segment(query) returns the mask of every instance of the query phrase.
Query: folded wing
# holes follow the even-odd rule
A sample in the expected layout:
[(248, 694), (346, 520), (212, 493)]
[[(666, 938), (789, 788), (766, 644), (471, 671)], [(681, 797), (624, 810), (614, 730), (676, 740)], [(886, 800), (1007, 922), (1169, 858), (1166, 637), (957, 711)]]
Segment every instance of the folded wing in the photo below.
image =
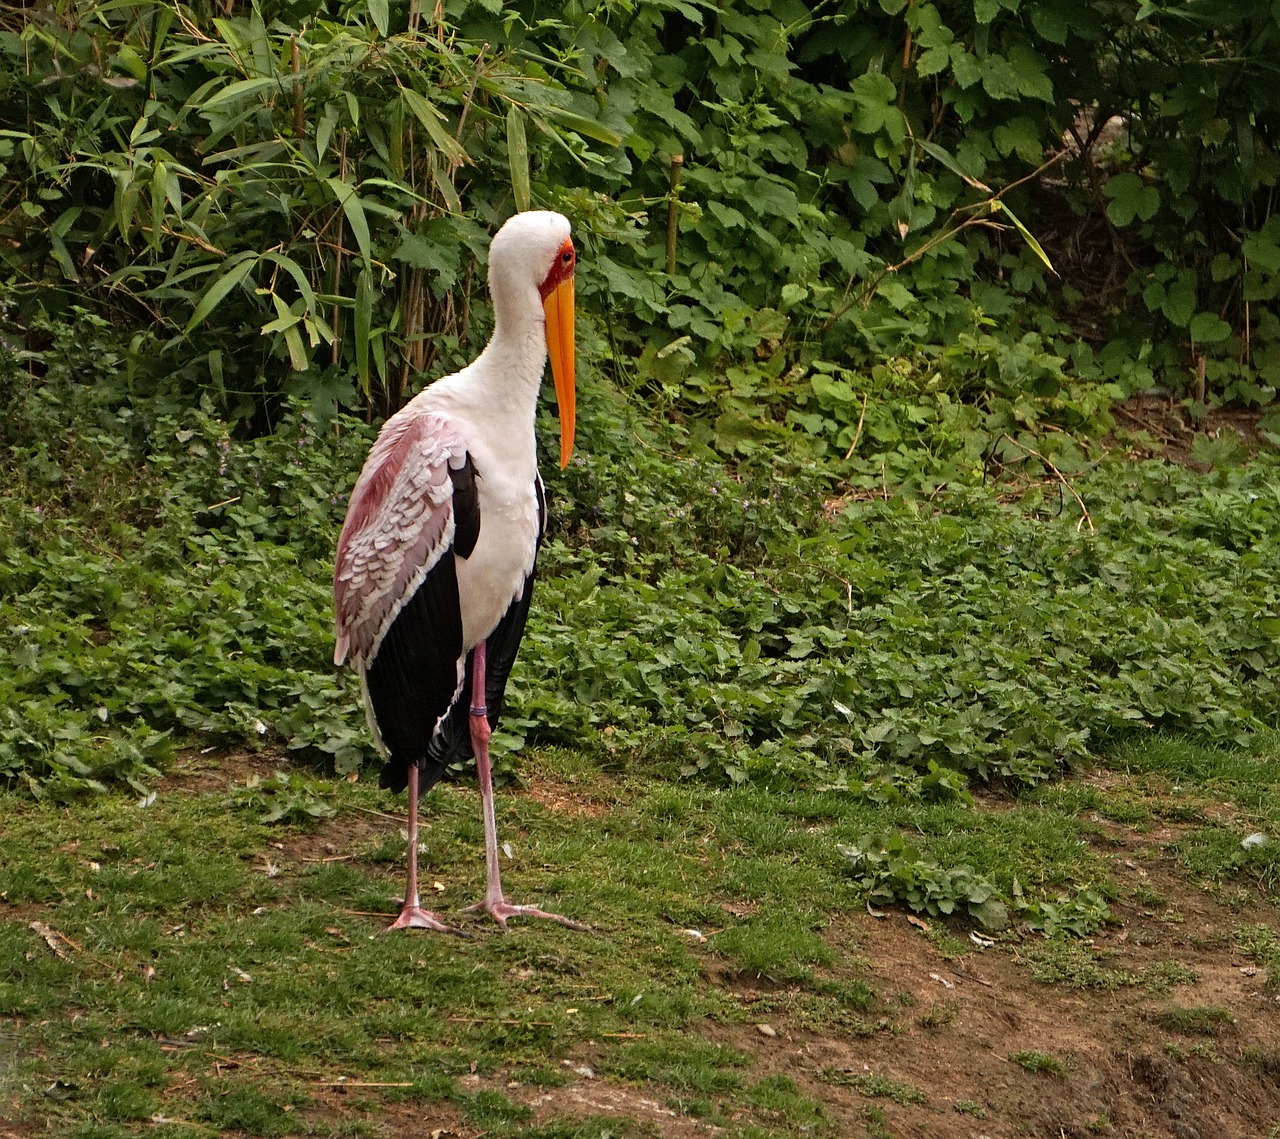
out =
[[(478, 538), (480, 522), (474, 467), (460, 438), (443, 416), (431, 413), (389, 422), (372, 450), (356, 485), (339, 543), (334, 575), (336, 664), (349, 658), (362, 677), (371, 727), (387, 758), (382, 781), (391, 788), (404, 786), (409, 765), (427, 760), (434, 735), (461, 694), (464, 675), (463, 635), (455, 559), (469, 555)], [(422, 767), (425, 787), (443, 772), (443, 765), (433, 761)]]

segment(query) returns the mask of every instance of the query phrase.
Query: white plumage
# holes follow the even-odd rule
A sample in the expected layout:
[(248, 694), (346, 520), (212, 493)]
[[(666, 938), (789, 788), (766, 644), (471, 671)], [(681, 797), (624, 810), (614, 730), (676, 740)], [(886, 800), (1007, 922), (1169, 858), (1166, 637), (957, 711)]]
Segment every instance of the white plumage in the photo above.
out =
[[(384, 784), (409, 787), (411, 820), (410, 885), (398, 926), (449, 929), (418, 905), (416, 886), (416, 816), (420, 769), (430, 786), (449, 761), (474, 752), (484, 801), (489, 884), (482, 908), (502, 924), (515, 913), (569, 920), (504, 902), (498, 880), (487, 740), (526, 618), (544, 517), (534, 431), (538, 391), (549, 354), (561, 413), (563, 466), (572, 446), (574, 416), (572, 331), (574, 253), (567, 219), (543, 210), (514, 216), (495, 237), (490, 248), (489, 285), (494, 304), (494, 329), (490, 342), (474, 363), (426, 388), (386, 422), (356, 482), (339, 543), (334, 575), (336, 663), (350, 662), (362, 675), (372, 728), (387, 756)], [(472, 677), (469, 723), (465, 703), (465, 677)]]

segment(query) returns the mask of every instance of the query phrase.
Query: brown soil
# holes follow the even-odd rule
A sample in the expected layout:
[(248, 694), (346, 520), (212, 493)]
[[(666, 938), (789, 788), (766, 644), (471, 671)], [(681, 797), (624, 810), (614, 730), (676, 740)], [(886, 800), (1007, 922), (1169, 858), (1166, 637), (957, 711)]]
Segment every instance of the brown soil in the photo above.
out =
[[(1198, 434), (1216, 438), (1227, 432), (1235, 434), (1247, 450), (1252, 451), (1264, 444), (1258, 427), (1264, 413), (1256, 409), (1225, 407), (1209, 409), (1202, 419), (1193, 419), (1179, 399), (1167, 396), (1140, 395), (1131, 397), (1113, 409), (1117, 427), (1146, 438), (1146, 443), (1135, 446), (1127, 433), (1125, 446), (1145, 457), (1157, 457), (1199, 470), (1207, 470), (1206, 466), (1193, 460), (1192, 449)], [(1115, 440), (1107, 440), (1108, 445), (1115, 445)]]
[[(706, 1023), (699, 1035), (755, 1056), (751, 1077), (784, 1074), (825, 1107), (839, 1136), (905, 1139), (1083, 1139), (1095, 1135), (1148, 1139), (1260, 1139), (1280, 1133), (1280, 997), (1266, 988), (1264, 973), (1234, 949), (1232, 930), (1262, 921), (1277, 926), (1277, 907), (1245, 894), (1221, 898), (1190, 883), (1166, 850), (1178, 829), (1165, 826), (1144, 833), (1095, 819), (1126, 901), (1112, 905), (1116, 923), (1086, 944), (1095, 963), (1129, 981), (1106, 989), (1036, 982), (1028, 965), (1044, 942), (1033, 935), (981, 948), (955, 929), (943, 930), (897, 910), (880, 919), (863, 912), (832, 919), (826, 937), (837, 958), (834, 970), (863, 978), (879, 996), (878, 1006), (854, 1027), (805, 1028), (804, 1016), (786, 1012), (788, 997), (803, 998), (803, 991), (727, 969), (708, 951), (705, 975), (738, 999), (751, 1023)], [(681, 1137), (725, 1134), (726, 1128), (673, 1112), (673, 1098), (652, 1087), (626, 1085), (593, 1075), (593, 1049), (584, 1046), (566, 1063), (580, 1078), (560, 1089), (520, 1088), (499, 1078), (486, 1084), (531, 1107), (539, 1123), (563, 1116), (614, 1116), (635, 1121), (654, 1135)], [(1160, 1014), (1187, 1008), (1220, 1010), (1230, 1015), (1209, 1034), (1182, 1034), (1163, 1025)], [(922, 1102), (904, 1104), (843, 1085), (874, 1073), (921, 1092)], [(1065, 1065), (1062, 1073), (1027, 1071), (1013, 1056), (1041, 1052)], [(767, 1114), (745, 1109), (729, 1116), (734, 1126), (769, 1124)], [(1187, 979), (1172, 984), (1156, 981), (1162, 970)]]

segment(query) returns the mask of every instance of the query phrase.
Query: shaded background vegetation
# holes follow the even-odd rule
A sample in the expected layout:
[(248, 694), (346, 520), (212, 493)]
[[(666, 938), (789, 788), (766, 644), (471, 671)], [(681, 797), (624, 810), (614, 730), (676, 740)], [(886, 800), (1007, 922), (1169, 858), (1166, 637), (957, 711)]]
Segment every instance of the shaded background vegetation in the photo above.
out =
[(0, 255), (6, 266), (0, 352), (6, 480), (0, 495), (0, 774), (61, 795), (117, 777), (142, 782), (177, 741), (282, 742), (350, 770), (369, 755), (353, 686), (329, 668), (328, 565), (344, 497), (378, 420), (422, 382), (473, 354), (488, 332), (482, 259), (489, 232), (516, 207), (549, 206), (571, 215), (582, 251), (582, 456), (555, 484), (557, 511), (526, 666), (517, 679), (509, 735), (596, 749), (603, 759), (729, 779), (805, 777), (880, 795), (962, 795), (967, 775), (1034, 780), (1122, 736), (1159, 727), (1224, 742), (1274, 722), (1276, 463), (1265, 455), (1244, 469), (1233, 438), (1199, 440), (1201, 476), (1099, 455), (1115, 401), (1160, 392), (1197, 415), (1226, 400), (1267, 410), (1279, 372), (1280, 224), (1273, 215), (1280, 17), (1269, 3), (1121, 4), (1067, 0), (712, 4), (681, 1), (591, 5), (358, 3), (190, 7), (124, 0), (0, 8)]

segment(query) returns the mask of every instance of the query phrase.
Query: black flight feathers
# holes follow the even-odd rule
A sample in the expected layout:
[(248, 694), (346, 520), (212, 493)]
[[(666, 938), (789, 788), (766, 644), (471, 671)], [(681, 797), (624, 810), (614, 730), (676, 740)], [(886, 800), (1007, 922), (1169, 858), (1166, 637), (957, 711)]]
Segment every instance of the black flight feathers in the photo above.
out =
[(453, 503), (455, 524), (454, 551), (456, 555), (465, 559), (470, 557), (478, 540), (481, 524), (476, 473), (471, 457), (468, 453), (461, 468), (455, 469), (450, 466), (448, 472), (454, 487)]
[[(410, 763), (419, 763), (421, 793), (437, 782), (451, 765), (471, 759), (469, 716), (472, 654), (467, 654), (463, 687), (455, 702), (458, 660), (462, 655), (462, 628), (455, 559), (469, 557), (475, 549), (481, 527), (476, 469), (469, 454), (461, 468), (448, 470), (454, 486), (455, 539), (394, 620), (366, 674), (369, 695), (382, 739), (389, 753), (381, 775), (381, 785), (397, 792), (406, 786)], [(532, 595), (534, 573), (486, 641), (486, 701), (490, 726), (497, 727), (506, 684), (524, 631)], [(540, 476), (536, 482), (539, 512), (538, 546), (545, 526), (545, 495)]]

